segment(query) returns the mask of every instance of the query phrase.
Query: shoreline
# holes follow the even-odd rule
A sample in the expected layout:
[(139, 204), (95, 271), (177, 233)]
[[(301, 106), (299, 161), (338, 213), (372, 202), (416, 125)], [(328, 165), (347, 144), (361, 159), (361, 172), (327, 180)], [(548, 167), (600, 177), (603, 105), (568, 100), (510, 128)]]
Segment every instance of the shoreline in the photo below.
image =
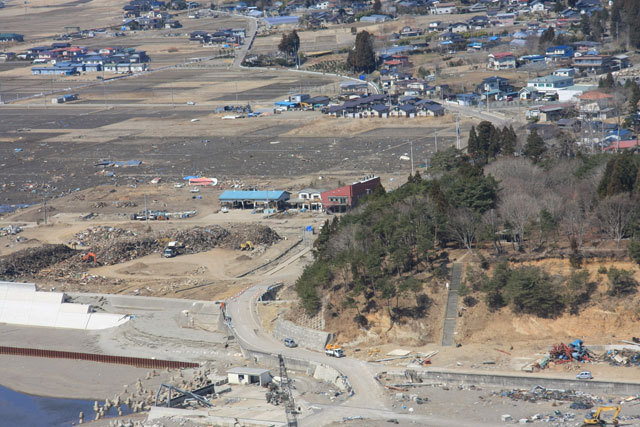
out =
[(123, 394), (125, 384), (129, 394), (135, 389), (135, 383), (139, 378), (147, 389), (156, 390), (172, 373), (164, 371), (156, 371), (158, 375), (148, 380), (144, 379), (151, 370), (143, 368), (94, 362), (32, 357), (8, 356), (0, 356), (0, 385), (15, 392), (34, 396), (67, 399), (102, 401)]

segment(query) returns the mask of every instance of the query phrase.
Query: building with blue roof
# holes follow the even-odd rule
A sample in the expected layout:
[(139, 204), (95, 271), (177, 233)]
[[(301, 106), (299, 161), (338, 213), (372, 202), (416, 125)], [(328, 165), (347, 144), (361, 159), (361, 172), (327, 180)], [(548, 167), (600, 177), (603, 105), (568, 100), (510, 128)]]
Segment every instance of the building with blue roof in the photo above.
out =
[(258, 208), (271, 209), (280, 209), (284, 208), (285, 203), (290, 199), (291, 193), (281, 190), (246, 190), (240, 191), (226, 190), (218, 197), (223, 207), (245, 209), (254, 209)]
[(268, 17), (264, 18), (265, 23), (270, 26), (289, 25), (294, 25), (298, 24), (299, 16), (292, 15), (294, 16), (284, 16)]

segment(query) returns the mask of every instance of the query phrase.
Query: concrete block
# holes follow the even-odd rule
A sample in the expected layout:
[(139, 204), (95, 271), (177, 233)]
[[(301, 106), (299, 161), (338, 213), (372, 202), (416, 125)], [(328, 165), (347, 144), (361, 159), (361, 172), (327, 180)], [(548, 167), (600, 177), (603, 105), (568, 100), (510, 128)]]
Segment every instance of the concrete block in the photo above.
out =
[(512, 416), (508, 414), (503, 414), (501, 417), (501, 421), (504, 422), (508, 422), (512, 421)]
[(283, 340), (286, 338), (292, 338), (301, 347), (322, 351), (331, 338), (331, 334), (326, 332), (302, 327), (294, 324), (292, 322), (279, 318), (276, 322), (273, 333), (274, 337), (279, 340)]

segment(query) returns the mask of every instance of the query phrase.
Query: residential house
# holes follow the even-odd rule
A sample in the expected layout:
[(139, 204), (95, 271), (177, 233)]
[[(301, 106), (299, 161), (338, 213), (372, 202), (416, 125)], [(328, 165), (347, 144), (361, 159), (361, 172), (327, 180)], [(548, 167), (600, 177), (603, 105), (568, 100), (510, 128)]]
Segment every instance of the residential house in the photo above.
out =
[(579, 101), (578, 108), (579, 113), (590, 118), (596, 118), (600, 120), (604, 120), (613, 115), (614, 110), (611, 106), (613, 100), (613, 96), (609, 94), (596, 90), (583, 93), (583, 94), (577, 97)]
[(544, 94), (531, 87), (525, 87), (521, 89), (518, 93), (521, 100), (534, 101), (543, 97), (545, 95)]
[(457, 94), (456, 96), (456, 100), (459, 105), (465, 106), (469, 106), (477, 104), (478, 97), (477, 95), (472, 93), (467, 93), (469, 94)]
[(510, 52), (500, 52), (496, 53), (489, 54), (489, 61), (488, 68), (492, 69), (497, 70), (511, 69), (516, 68), (516, 59), (514, 55)]
[(509, 79), (497, 76), (493, 76), (484, 79), (477, 87), (478, 93), (481, 94), (488, 94), (505, 93), (513, 91), (513, 86), (509, 83)]
[(533, 13), (541, 13), (543, 14), (547, 12), (547, 8), (543, 1), (541, 0), (534, 0), (529, 6), (530, 12)]
[(457, 22), (450, 25), (450, 31), (453, 33), (464, 33), (469, 31), (469, 26), (467, 23), (461, 22)]
[(375, 104), (370, 107), (369, 113), (369, 117), (386, 118), (390, 117), (389, 116), (389, 109), (387, 105), (381, 104)]
[(527, 81), (527, 87), (533, 88), (540, 92), (542, 92), (546, 94), (550, 93), (555, 94), (561, 89), (566, 88), (573, 85), (573, 78), (560, 76), (548, 75), (549, 76), (540, 77), (532, 79)]
[(553, 71), (552, 75), (556, 76), (569, 77), (574, 77), (575, 75), (575, 69), (571, 68), (560, 68)]
[(442, 21), (434, 21), (430, 23), (428, 27), (429, 31), (439, 31), (441, 26), (442, 26)]
[(583, 72), (600, 74), (608, 72), (612, 70), (614, 63), (612, 56), (598, 55), (585, 55), (573, 58), (573, 66), (580, 71)]
[(380, 178), (372, 175), (364, 178), (352, 184), (341, 187), (321, 193), (322, 203), (326, 211), (334, 213), (339, 212), (344, 212), (357, 206), (361, 198), (374, 192), (381, 184)]
[(509, 26), (513, 26), (514, 24), (515, 19), (516, 15), (513, 13), (500, 13), (495, 15), (491, 21), (494, 25), (502, 27)]
[(559, 45), (557, 46), (553, 46), (546, 49), (546, 56), (553, 59), (568, 58), (572, 57), (574, 53), (574, 50), (572, 46), (564, 45)]
[(290, 204), (300, 209), (308, 210), (313, 211), (322, 211), (323, 209), (321, 195), (321, 193), (327, 191), (327, 189), (304, 188), (298, 192), (298, 197), (289, 201)]
[(457, 13), (457, 6), (453, 3), (435, 3), (437, 4), (433, 4), (430, 8), (430, 14), (435, 15), (449, 14), (453, 14)]
[(381, 23), (386, 22), (391, 20), (391, 16), (375, 14), (374, 15), (364, 16), (360, 18), (360, 22), (379, 23)]

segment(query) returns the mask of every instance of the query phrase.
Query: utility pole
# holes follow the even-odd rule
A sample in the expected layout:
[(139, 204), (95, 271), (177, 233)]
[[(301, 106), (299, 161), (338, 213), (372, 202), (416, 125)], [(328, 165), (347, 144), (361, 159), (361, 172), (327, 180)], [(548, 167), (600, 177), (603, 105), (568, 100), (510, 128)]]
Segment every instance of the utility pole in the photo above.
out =
[(145, 219), (148, 226), (149, 220), (149, 213), (147, 209), (147, 201), (146, 192), (144, 195), (144, 203), (145, 215)]
[(413, 141), (410, 141), (410, 145), (411, 161), (411, 172), (412, 176), (415, 175), (414, 166), (413, 148)]
[(46, 226), (48, 222), (47, 213), (46, 197), (46, 195), (44, 198), (43, 196), (43, 205), (44, 219), (44, 223)]
[(435, 153), (439, 152), (438, 151), (437, 133), (437, 130), (436, 130), (434, 135), (435, 147)]
[(460, 133), (459, 114), (456, 114), (456, 139), (457, 137), (456, 144), (456, 149), (460, 150), (461, 148)]

